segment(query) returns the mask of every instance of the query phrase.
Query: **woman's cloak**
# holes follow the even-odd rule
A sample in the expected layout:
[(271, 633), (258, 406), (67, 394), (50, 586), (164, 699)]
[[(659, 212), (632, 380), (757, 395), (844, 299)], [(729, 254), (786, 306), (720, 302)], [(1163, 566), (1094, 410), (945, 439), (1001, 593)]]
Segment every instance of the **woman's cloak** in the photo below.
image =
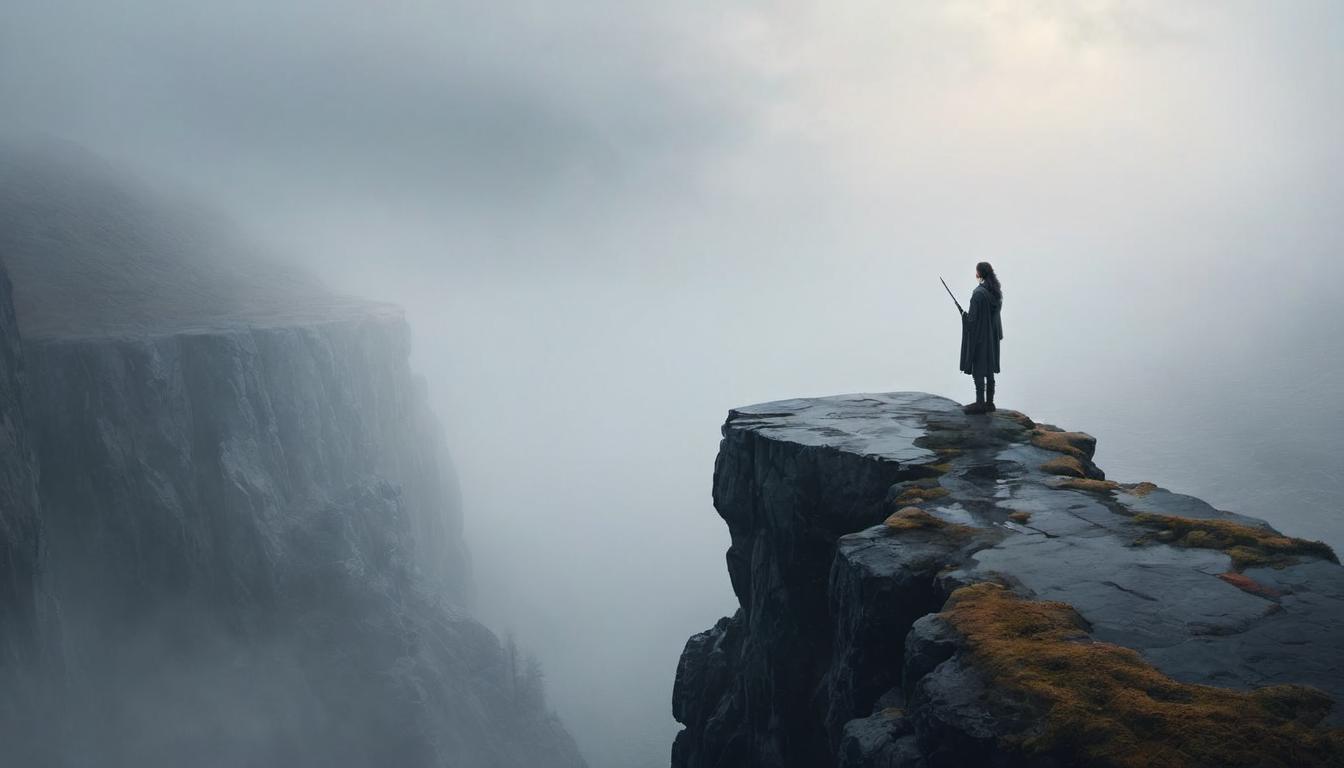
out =
[(1000, 342), (1003, 336), (1000, 314), (1003, 297), (995, 295), (983, 282), (973, 291), (968, 310), (962, 315), (963, 321), (960, 363), (960, 370), (966, 374), (981, 375), (999, 372)]

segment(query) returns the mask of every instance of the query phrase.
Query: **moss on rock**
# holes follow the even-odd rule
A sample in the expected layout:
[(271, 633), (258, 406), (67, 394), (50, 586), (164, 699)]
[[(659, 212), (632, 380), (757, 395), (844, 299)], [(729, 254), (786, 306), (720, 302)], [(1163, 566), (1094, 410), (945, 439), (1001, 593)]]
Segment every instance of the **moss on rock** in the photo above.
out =
[(930, 484), (917, 482), (903, 489), (893, 501), (896, 506), (906, 506), (920, 503), (948, 495), (949, 491), (935, 482)]
[(1052, 459), (1039, 466), (1042, 471), (1052, 474), (1081, 478), (1085, 478), (1087, 473), (1084, 467), (1078, 458), (1066, 455)]
[(1285, 536), (1270, 528), (1262, 528), (1227, 520), (1194, 518), (1138, 512), (1133, 518), (1134, 522), (1156, 529), (1135, 542), (1139, 544), (1154, 540), (1182, 547), (1222, 550), (1232, 557), (1234, 571), (1240, 571), (1253, 566), (1269, 566), (1280, 568), (1297, 562), (1299, 556), (1314, 556), (1338, 563), (1337, 556), (1329, 546), (1323, 542)]
[(1142, 481), (1137, 483), (1128, 483), (1120, 484), (1120, 488), (1132, 495), (1141, 497), (1146, 496), (1153, 491), (1159, 488), (1156, 484), (1146, 481)]
[(970, 664), (991, 680), (1000, 701), (1015, 701), (1035, 715), (1036, 727), (1003, 737), (1004, 746), (1032, 754), (1047, 753), (1061, 764), (1132, 768), (1308, 768), (1344, 765), (1344, 729), (1317, 728), (1333, 704), (1329, 696), (1308, 686), (1278, 685), (1243, 691), (1178, 682), (1162, 673), (1131, 648), (1093, 640), (1087, 633), (1087, 623), (1067, 602), (1026, 600), (998, 584), (984, 582), (956, 589), (940, 615), (966, 639)]
[(893, 531), (927, 530), (940, 531), (956, 534), (967, 534), (975, 530), (969, 526), (943, 520), (917, 507), (909, 506), (902, 508), (888, 517), (884, 524)]
[(1041, 448), (1066, 454), (1082, 461), (1090, 460), (1095, 450), (1096, 439), (1082, 432), (1050, 431), (1037, 428), (1030, 432), (1030, 443)]
[(1115, 481), (1086, 478), (1068, 477), (1054, 486), (1057, 489), (1062, 488), (1073, 489), (1099, 493), (1113, 491), (1120, 487)]
[(1037, 426), (1034, 421), (1029, 418), (1022, 412), (1010, 409), (997, 409), (994, 413), (997, 418), (1005, 418), (1014, 422), (1023, 428), (1028, 430), (1033, 429)]

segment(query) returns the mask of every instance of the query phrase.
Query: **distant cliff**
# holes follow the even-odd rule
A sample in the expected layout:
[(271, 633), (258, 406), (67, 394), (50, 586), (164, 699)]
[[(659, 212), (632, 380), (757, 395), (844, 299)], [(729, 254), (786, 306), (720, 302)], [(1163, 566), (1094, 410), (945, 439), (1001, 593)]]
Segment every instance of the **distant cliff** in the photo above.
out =
[(1344, 766), (1344, 713), (1336, 703), (1344, 693), (1344, 570), (1326, 545), (1284, 536), (1264, 523), (1146, 483), (1114, 483), (1093, 462), (1094, 438), (1035, 422), (1015, 410), (970, 417), (948, 398), (909, 392), (773, 402), (730, 411), (714, 472), (714, 505), (729, 528), (728, 573), (741, 608), (688, 641), (677, 669), (672, 713), (684, 726), (673, 747), (673, 768), (754, 767), (934, 768), (942, 766)]
[[(26, 421), (26, 374), (12, 301), (12, 289), (7, 275), (0, 265), (0, 691), (35, 691), (39, 687), (29, 680), (43, 665), (38, 657), (41, 646), (39, 625), (40, 589), (38, 582), (39, 532), (38, 472)], [(0, 721), (26, 727), (31, 725), (25, 700), (32, 694), (21, 696), (0, 696)]]
[(539, 676), (470, 616), (471, 586), (456, 484), (425, 390), (409, 368), (410, 329), (394, 307), (330, 296), (317, 284), (270, 265), (227, 231), (121, 181), (96, 161), (59, 144), (0, 155), (0, 325), (0, 473), (2, 678), (20, 681), (0, 695), (0, 735), (22, 764), (127, 766), (583, 766), (573, 741), (545, 705)]

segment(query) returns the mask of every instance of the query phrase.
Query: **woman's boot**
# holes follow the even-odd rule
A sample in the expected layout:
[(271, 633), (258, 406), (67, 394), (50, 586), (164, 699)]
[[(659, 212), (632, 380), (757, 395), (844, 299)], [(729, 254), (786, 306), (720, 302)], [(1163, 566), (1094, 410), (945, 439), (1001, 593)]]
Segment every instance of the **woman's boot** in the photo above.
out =
[(996, 407), (994, 403), (995, 385), (995, 381), (992, 377), (987, 379), (986, 384), (986, 396), (985, 410), (988, 412), (996, 411)]
[(977, 414), (984, 413), (986, 409), (984, 397), (984, 384), (983, 377), (975, 376), (974, 380), (976, 392), (976, 399), (974, 403), (963, 406), (963, 411), (968, 414)]

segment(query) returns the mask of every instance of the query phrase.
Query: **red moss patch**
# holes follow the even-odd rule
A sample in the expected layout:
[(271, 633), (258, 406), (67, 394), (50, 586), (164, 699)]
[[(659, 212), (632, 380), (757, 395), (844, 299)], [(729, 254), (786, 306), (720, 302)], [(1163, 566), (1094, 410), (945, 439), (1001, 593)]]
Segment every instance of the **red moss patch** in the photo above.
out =
[(1281, 596), (1282, 592), (1262, 584), (1243, 574), (1234, 572), (1218, 573), (1219, 578), (1249, 593), (1268, 598), (1275, 598)]

